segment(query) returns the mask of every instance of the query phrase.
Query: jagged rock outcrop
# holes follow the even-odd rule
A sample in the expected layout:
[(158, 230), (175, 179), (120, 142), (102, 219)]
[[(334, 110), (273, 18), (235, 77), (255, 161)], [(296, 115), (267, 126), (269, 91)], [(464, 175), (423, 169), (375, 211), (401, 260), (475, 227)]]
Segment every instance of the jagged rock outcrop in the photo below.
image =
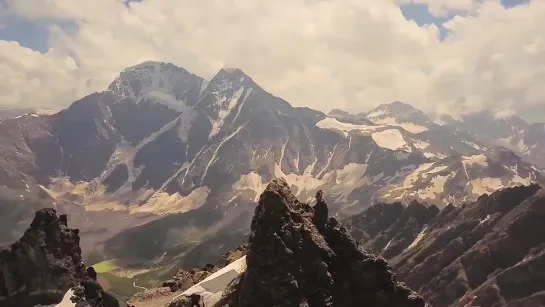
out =
[[(396, 271), (398, 278), (417, 291), (433, 306), (440, 307), (483, 307), (506, 306), (528, 307), (545, 306), (545, 277), (544, 273), (545, 263), (545, 192), (537, 185), (504, 189), (489, 195), (483, 195), (475, 202), (457, 207), (450, 204), (428, 222), (421, 225), (422, 231), (416, 235), (405, 228), (392, 227), (397, 224), (408, 225), (412, 222), (399, 223), (404, 212), (416, 203), (403, 210), (398, 204), (383, 204), (374, 206), (360, 215), (345, 221), (366, 248), (380, 252), (387, 258)], [(383, 244), (387, 233), (396, 237), (415, 238), (409, 246), (395, 251), (390, 247), (384, 248), (376, 242)], [(395, 239), (390, 242), (390, 246), (395, 245)]]
[(398, 307), (426, 306), (425, 300), (397, 281), (390, 267), (383, 258), (362, 251), (335, 218), (327, 217), (327, 205), (323, 200), (321, 194), (317, 194), (317, 203), (314, 208), (297, 200), (284, 180), (277, 179), (271, 182), (261, 196), (252, 221), (247, 258), (247, 271), (229, 286), (217, 306), (243, 307), (250, 306), (307, 306), (312, 307), (335, 306), (349, 306)]
[[(544, 306), (542, 294), (545, 289), (545, 281), (542, 268), (545, 264), (542, 254), (545, 238), (545, 195), (536, 184), (531, 186), (511, 188), (480, 197), (478, 201), (439, 215), (428, 227), (420, 242), (392, 262), (398, 273), (405, 282), (425, 296), (428, 301), (435, 306), (478, 306), (482, 307), (503, 306)], [(540, 303), (535, 303), (541, 295)]]
[(36, 212), (35, 218), (21, 239), (0, 253), (0, 306), (7, 307), (15, 307), (54, 304), (60, 302), (67, 291), (72, 288), (77, 307), (119, 307), (118, 302), (112, 297), (105, 293), (89, 272), (95, 270), (86, 270), (81, 258), (81, 250), (79, 246), (79, 230), (68, 228), (66, 215), (59, 216), (54, 209), (48, 208)]

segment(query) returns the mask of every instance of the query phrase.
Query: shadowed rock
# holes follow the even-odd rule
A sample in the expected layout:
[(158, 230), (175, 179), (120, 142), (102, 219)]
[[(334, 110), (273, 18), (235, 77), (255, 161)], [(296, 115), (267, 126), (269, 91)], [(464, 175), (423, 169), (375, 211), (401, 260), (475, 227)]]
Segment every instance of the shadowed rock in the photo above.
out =
[(81, 259), (81, 250), (79, 246), (79, 230), (67, 228), (66, 216), (59, 216), (54, 209), (47, 208), (37, 212), (32, 223), (21, 239), (0, 253), (0, 306), (7, 307), (13, 307), (55, 304), (60, 302), (67, 291), (73, 289), (75, 299), (79, 300), (78, 307), (94, 306), (107, 307), (115, 307), (119, 306), (116, 300), (106, 294), (94, 279), (87, 274), (86, 269)]
[(385, 259), (363, 252), (336, 219), (327, 217), (327, 206), (318, 192), (317, 205), (313, 208), (299, 202), (292, 193), (284, 180), (273, 180), (261, 196), (252, 221), (247, 258), (247, 271), (227, 288), (221, 301), (215, 306), (245, 307), (254, 306), (298, 306), (321, 307), (325, 306), (422, 307), (427, 306), (422, 298), (405, 286), (397, 281)]

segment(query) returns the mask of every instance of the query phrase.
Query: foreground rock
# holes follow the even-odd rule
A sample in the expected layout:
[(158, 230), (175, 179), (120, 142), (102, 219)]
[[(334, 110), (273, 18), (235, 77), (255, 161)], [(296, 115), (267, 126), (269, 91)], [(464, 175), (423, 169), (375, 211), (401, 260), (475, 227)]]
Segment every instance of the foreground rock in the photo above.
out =
[(336, 220), (327, 216), (327, 206), (319, 193), (317, 197), (317, 205), (313, 208), (297, 200), (284, 180), (273, 180), (261, 196), (252, 221), (248, 253), (246, 257), (247, 270), (230, 284), (220, 301), (215, 306), (245, 307), (254, 306), (368, 306), (409, 307), (426, 306), (424, 299), (399, 282), (383, 258), (363, 252)]
[(81, 250), (79, 246), (79, 229), (70, 229), (67, 225), (66, 215), (59, 216), (54, 209), (43, 209), (38, 211), (32, 223), (21, 239), (0, 253), (0, 306), (7, 307), (14, 307), (55, 304), (60, 302), (69, 290), (74, 294), (72, 301), (76, 303), (76, 307), (115, 307), (119, 306), (118, 302), (102, 290), (100, 286), (96, 281), (96, 275), (91, 274), (95, 270), (85, 268), (81, 258)]

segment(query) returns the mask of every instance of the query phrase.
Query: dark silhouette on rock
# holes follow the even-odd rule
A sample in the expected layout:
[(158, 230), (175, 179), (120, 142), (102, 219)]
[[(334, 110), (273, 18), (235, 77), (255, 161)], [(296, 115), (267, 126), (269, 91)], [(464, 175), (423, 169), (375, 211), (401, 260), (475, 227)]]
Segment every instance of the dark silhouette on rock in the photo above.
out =
[(205, 307), (200, 303), (201, 297), (202, 296), (195, 294), (194, 294), (190, 296), (191, 302), (191, 306), (189, 307)]
[(14, 307), (55, 304), (60, 302), (67, 291), (72, 288), (74, 295), (74, 300), (79, 301), (76, 307), (119, 307), (118, 302), (112, 297), (105, 293), (96, 281), (96, 271), (94, 278), (89, 276), (81, 259), (81, 250), (79, 246), (79, 230), (67, 228), (66, 216), (59, 216), (54, 209), (47, 208), (36, 212), (35, 218), (21, 239), (0, 253), (0, 307)]
[(93, 267), (88, 267), (86, 271), (87, 272), (87, 276), (91, 278), (92, 280), (97, 281), (97, 273)]
[(335, 218), (327, 217), (327, 206), (323, 200), (322, 193), (317, 193), (317, 205), (313, 208), (300, 203), (292, 193), (284, 180), (277, 179), (271, 182), (261, 196), (252, 221), (247, 258), (247, 270), (225, 290), (223, 297), (217, 306), (243, 307), (258, 306), (297, 307), (301, 306), (318, 307), (330, 306), (335, 307), (365, 306), (374, 307), (423, 307), (427, 304), (422, 298), (398, 281), (386, 261), (380, 257), (362, 251)]

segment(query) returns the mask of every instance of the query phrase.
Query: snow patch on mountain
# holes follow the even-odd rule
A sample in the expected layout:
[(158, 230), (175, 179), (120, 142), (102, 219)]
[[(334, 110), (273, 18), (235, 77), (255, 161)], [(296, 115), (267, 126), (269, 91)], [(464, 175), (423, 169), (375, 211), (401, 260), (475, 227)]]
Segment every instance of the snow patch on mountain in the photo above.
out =
[(413, 242), (403, 251), (405, 251), (409, 250), (413, 248), (420, 242), (421, 242), (424, 237), (425, 237), (427, 229), (427, 225), (417, 236)]
[(256, 202), (260, 199), (258, 198), (265, 188), (265, 184), (263, 178), (257, 173), (253, 171), (246, 175), (242, 175), (238, 181), (233, 184), (233, 190), (238, 193), (228, 202), (233, 200), (237, 197), (241, 195), (243, 192), (248, 190), (254, 193), (253, 201)]
[(112, 159), (107, 163), (111, 166), (105, 170), (102, 175), (98, 178), (98, 182), (104, 179), (113, 171), (114, 167), (113, 161), (117, 160), (118, 158), (123, 157), (124, 161), (123, 163), (127, 166), (128, 172), (128, 179), (122, 187), (116, 191), (115, 195), (120, 195), (128, 193), (132, 190), (132, 183), (136, 180), (143, 170), (143, 166), (135, 167), (134, 163), (134, 159), (137, 153), (146, 145), (155, 141), (162, 134), (174, 128), (184, 113), (183, 114), (171, 121), (155, 132), (151, 134), (143, 140), (136, 146), (132, 148), (126, 144), (122, 143), (118, 144), (115, 152), (118, 152), (117, 156)]
[(63, 297), (62, 301), (60, 303), (51, 305), (43, 306), (44, 307), (73, 307), (77, 306), (72, 302), (71, 299), (73, 295), (73, 290), (71, 289), (69, 289), (65, 294)]
[(335, 178), (334, 184), (331, 188), (331, 193), (337, 196), (337, 201), (347, 201), (351, 193), (360, 188), (370, 181), (365, 175), (369, 165), (353, 163), (349, 163), (341, 169), (333, 171), (330, 176)]
[(387, 128), (387, 126), (375, 125), (377, 126), (369, 125), (360, 125), (342, 122), (335, 118), (327, 117), (322, 120), (316, 123), (316, 126), (323, 129), (327, 129), (339, 131), (346, 137), (348, 137), (348, 134), (352, 131), (357, 131), (364, 134), (368, 134), (381, 129)]
[(423, 199), (427, 199), (438, 200), (445, 187), (445, 185), (449, 179), (453, 177), (456, 173), (454, 172), (449, 175), (445, 176), (439, 175), (434, 175), (426, 187), (415, 192), (419, 197)]
[(214, 273), (202, 281), (170, 300), (173, 301), (180, 297), (184, 296), (188, 297), (193, 294), (197, 294), (201, 296), (204, 306), (214, 306), (221, 298), (223, 292), (232, 281), (240, 274), (246, 271), (246, 255)]
[(201, 178), (201, 182), (203, 181), (206, 176), (211, 165), (216, 162), (218, 152), (222, 147), (222, 146), (235, 136), (245, 127), (247, 123), (244, 123), (246, 124), (240, 126), (232, 133), (226, 137), (219, 143), (214, 152), (212, 157), (209, 161)]
[(405, 139), (397, 129), (390, 129), (382, 131), (373, 133), (372, 136), (373, 140), (375, 141), (377, 145), (383, 148), (394, 150), (406, 150), (410, 151), (410, 148), (407, 143)]
[[(244, 92), (244, 88), (240, 87), (235, 91), (231, 97), (220, 96), (220, 94), (216, 93), (213, 94), (216, 96), (216, 102), (212, 106), (212, 107), (216, 113), (214, 118), (212, 122), (212, 130), (210, 131), (209, 138), (211, 138), (219, 132), (223, 125), (227, 116), (229, 115), (238, 103)], [(246, 95), (244, 100), (240, 104), (242, 105), (245, 101), (248, 95)], [(238, 111), (240, 113), (240, 107)]]
[(412, 144), (414, 147), (420, 150), (424, 150), (430, 147), (432, 145), (429, 142), (421, 140), (415, 140)]
[(135, 206), (130, 208), (131, 213), (143, 213), (152, 212), (158, 214), (163, 214), (184, 213), (199, 208), (205, 204), (211, 190), (206, 186), (202, 186), (193, 190), (189, 195), (184, 197), (178, 193), (175, 193), (171, 195), (164, 191), (160, 191), (156, 193), (142, 206)]
[[(423, 126), (408, 122), (401, 122), (392, 117), (382, 117), (378, 116), (374, 115), (376, 116), (367, 116), (367, 118), (376, 124), (380, 124), (384, 125), (401, 127), (402, 128), (412, 133), (417, 134), (430, 130), (428, 128)], [(375, 114), (376, 113), (381, 113), (377, 111), (378, 112), (371, 113), (371, 115)]]
[(487, 166), (488, 165), (487, 160), (488, 160), (487, 156), (483, 155), (475, 155), (473, 156), (463, 156), (462, 158), (462, 162), (464, 165), (464, 167), (475, 165)]
[(470, 181), (469, 184), (471, 186), (471, 190), (472, 194), (477, 195), (489, 194), (504, 187), (505, 187), (501, 179), (502, 178), (493, 178), (488, 177), (484, 178), (478, 178)]

